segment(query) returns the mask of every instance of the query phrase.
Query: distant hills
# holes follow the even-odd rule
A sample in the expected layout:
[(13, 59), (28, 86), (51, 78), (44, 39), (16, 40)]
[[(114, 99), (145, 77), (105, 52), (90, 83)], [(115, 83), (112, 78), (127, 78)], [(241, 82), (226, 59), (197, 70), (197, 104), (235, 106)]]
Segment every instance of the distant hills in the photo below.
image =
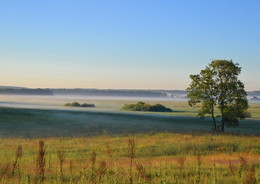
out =
[[(45, 95), (49, 96), (58, 95), (66, 95), (95, 96), (101, 96), (122, 97), (155, 97), (176, 98), (186, 98), (186, 91), (184, 90), (141, 90), (135, 89), (137, 90), (127, 89), (100, 89), (78, 88), (73, 89), (61, 88), (52, 88), (48, 89), (36, 88), (38, 89), (20, 87), (12, 86), (0, 86), (0, 96), (1, 94), (8, 95)], [(248, 96), (260, 96), (260, 91), (250, 91), (249, 93), (248, 91)]]

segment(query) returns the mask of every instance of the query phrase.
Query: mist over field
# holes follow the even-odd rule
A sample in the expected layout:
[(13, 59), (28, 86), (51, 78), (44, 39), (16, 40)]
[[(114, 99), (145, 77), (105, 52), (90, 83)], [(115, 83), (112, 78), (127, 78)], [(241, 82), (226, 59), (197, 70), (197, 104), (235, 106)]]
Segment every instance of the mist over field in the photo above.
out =
[(146, 101), (168, 102), (175, 101), (187, 101), (185, 92), (180, 90), (178, 91), (154, 90), (115, 90), (111, 89), (109, 90), (87, 89), (33, 89), (12, 87), (6, 88), (2, 87), (4, 88), (0, 88), (0, 106), (5, 107), (14, 107), (37, 108), (66, 109), (63, 104), (73, 102), (88, 103), (92, 103), (96, 104), (96, 108), (93, 110), (116, 110), (120, 109), (123, 104), (127, 102)]
[[(44, 95), (0, 95), (0, 126), (5, 127), (0, 135), (6, 137), (12, 136), (33, 137), (41, 136), (45, 137), (56, 136), (88, 136), (101, 134), (105, 132), (112, 134), (154, 132), (162, 132), (166, 131), (173, 132), (204, 131), (211, 131), (211, 119), (200, 120), (197, 116), (197, 108), (193, 108), (188, 105), (187, 100), (183, 94), (174, 95), (161, 97), (106, 96), (82, 95), (65, 94)], [(226, 130), (232, 132), (248, 134), (260, 134), (260, 132), (253, 128), (259, 123), (260, 115), (258, 112), (259, 102), (260, 101), (256, 100), (251, 103), (250, 111), (252, 114), (252, 120), (242, 121), (240, 128)], [(123, 110), (122, 107), (126, 104), (134, 104), (139, 101), (142, 101), (151, 104), (161, 104), (171, 109), (173, 112), (138, 112)], [(77, 107), (65, 106), (66, 103), (77, 102), (81, 104), (94, 104), (94, 107)], [(15, 129), (15, 134), (11, 133)]]
[[(41, 108), (62, 109), (67, 109), (67, 107), (64, 107), (64, 104), (75, 101), (83, 103), (92, 103), (96, 104), (96, 108), (90, 110), (116, 110), (120, 109), (122, 104), (127, 103), (140, 101), (155, 102), (186, 102), (187, 103), (186, 93), (182, 92), (184, 93), (178, 94), (173, 94), (170, 96), (153, 97), (139, 96), (120, 96), (112, 95), (108, 96), (96, 95), (85, 95), (63, 94), (56, 94), (48, 96), (40, 95), (6, 95), (0, 94), (0, 107), (10, 107), (33, 108)], [(249, 103), (260, 103), (260, 94), (251, 92), (248, 96)]]
[(168, 98), (136, 97), (122, 97), (100, 96), (95, 96), (65, 95), (44, 96), (30, 95), (25, 95), (27, 96), (21, 95), (0, 95), (0, 106), (5, 107), (17, 107), (36, 108), (40, 108), (63, 109), (67, 109), (67, 107), (64, 107), (64, 104), (76, 101), (82, 103), (92, 103), (96, 104), (96, 106), (95, 110), (116, 110), (120, 109), (123, 104), (127, 102), (146, 101), (160, 101), (164, 102), (179, 101), (185, 101), (185, 99), (175, 98)]

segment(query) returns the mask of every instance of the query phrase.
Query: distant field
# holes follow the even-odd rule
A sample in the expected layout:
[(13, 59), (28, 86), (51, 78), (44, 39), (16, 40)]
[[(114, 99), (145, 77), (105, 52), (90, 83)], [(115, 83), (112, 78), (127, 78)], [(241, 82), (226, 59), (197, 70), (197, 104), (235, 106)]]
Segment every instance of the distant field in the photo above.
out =
[[(197, 114), (197, 108), (192, 108), (188, 106), (187, 101), (180, 101), (180, 99), (168, 98), (140, 98), (128, 97), (130, 98), (124, 97), (95, 97), (73, 96), (28, 96), (6, 95), (0, 95), (0, 107), (26, 108), (31, 109), (44, 109), (63, 110), (86, 111), (116, 111), (116, 112), (120, 111), (124, 104), (130, 104), (135, 103), (139, 101), (143, 101), (150, 104), (154, 104), (159, 103), (168, 107), (174, 111), (170, 113), (156, 113), (156, 114), (176, 116), (191, 116), (195, 117)], [(253, 114), (251, 119), (260, 119), (260, 103), (250, 103), (250, 107), (249, 111)], [(67, 103), (70, 103), (75, 101), (81, 103), (95, 104), (95, 108), (73, 108), (63, 106)], [(150, 114), (154, 114), (150, 112), (145, 113)]]
[[(184, 133), (196, 131), (209, 132), (212, 127), (212, 122), (210, 118), (202, 119), (191, 116), (176, 116), (165, 113), (165, 115), (160, 115), (163, 113), (139, 113), (116, 111), (110, 111), (106, 112), (96, 111), (57, 110), (37, 109), (9, 108), (2, 108), (0, 110), (0, 137), (57, 137), (55, 136), (64, 137), (71, 137), (105, 135), (131, 134), (144, 133), (151, 132), (149, 133), (167, 132)], [(241, 122), (239, 127), (227, 129), (227, 132), (246, 134), (260, 135), (260, 121), (258, 120), (251, 119), (242, 121)]]
[[(4, 95), (0, 95), (0, 107), (28, 108), (33, 109), (52, 109), (73, 110), (77, 110), (77, 111), (81, 110), (86, 111), (84, 110), (93, 111), (120, 111), (124, 104), (129, 104), (137, 102), (142, 101), (152, 104), (160, 103), (164, 105), (168, 106), (173, 109), (174, 112), (170, 115), (196, 115), (196, 109), (193, 109), (187, 105), (187, 102), (179, 101), (175, 99), (163, 98), (137, 98), (117, 97), (119, 98), (113, 97), (95, 97), (73, 96), (26, 96)], [(95, 104), (95, 108), (90, 109), (65, 107), (64, 105), (67, 103), (71, 103), (73, 102), (79, 102), (80, 104), (87, 103), (91, 104)]]
[[(137, 98), (113, 98), (101, 97), (63, 96), (24, 96), (0, 95), (0, 137), (51, 137), (59, 136), (63, 137), (92, 136), (104, 134), (114, 135), (123, 134), (145, 133), (150, 132), (154, 133), (159, 132), (180, 132), (185, 133), (193, 131), (210, 131), (212, 126), (211, 118), (207, 118), (203, 120), (196, 117), (197, 113), (197, 108), (192, 108), (184, 101), (169, 100), (163, 98), (159, 99), (151, 98), (144, 98), (143, 101), (150, 104), (160, 103), (172, 109), (174, 112), (165, 112), (161, 113), (155, 112), (133, 112), (120, 110), (124, 104), (130, 104), (142, 100)], [(253, 117), (240, 123), (242, 124), (237, 128), (233, 128), (227, 129), (227, 132), (246, 134), (260, 135), (260, 103), (250, 104), (250, 111)], [(74, 102), (95, 104), (96, 108), (65, 107), (64, 104)]]

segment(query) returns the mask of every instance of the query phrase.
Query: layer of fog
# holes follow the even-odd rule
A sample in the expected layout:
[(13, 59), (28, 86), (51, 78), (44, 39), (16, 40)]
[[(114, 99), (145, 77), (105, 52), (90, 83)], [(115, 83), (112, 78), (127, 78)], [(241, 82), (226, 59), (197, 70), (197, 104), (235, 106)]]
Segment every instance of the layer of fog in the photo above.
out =
[[(95, 104), (96, 108), (87, 108), (87, 110), (99, 110), (110, 111), (119, 110), (124, 104), (129, 103), (134, 103), (138, 101), (143, 101), (147, 102), (154, 103), (177, 101), (186, 101), (185, 97), (178, 96), (169, 98), (165, 97), (160, 98), (150, 97), (120, 97), (98, 96), (78, 96), (64, 95), (46, 96), (16, 95), (0, 95), (0, 107), (5, 107), (28, 108), (52, 109), (65, 109), (84, 110), (81, 108), (75, 108), (65, 107), (64, 104), (73, 102), (75, 101), (81, 103), (91, 103)], [(86, 108), (83, 109), (86, 110)]]
[[(158, 98), (152, 97), (120, 97), (98, 96), (73, 96), (69, 95), (41, 96), (17, 95), (0, 95), (0, 107), (5, 107), (28, 108), (52, 109), (88, 110), (93, 111), (91, 110), (97, 111), (95, 110), (108, 111), (114, 111), (118, 110), (125, 104), (134, 103), (138, 101), (144, 101), (149, 103), (180, 102), (187, 102), (187, 98), (185, 96), (165, 97)], [(64, 104), (73, 102), (75, 101), (81, 103), (91, 103), (97, 106), (94, 108), (75, 108), (65, 107)], [(252, 103), (260, 103), (260, 96), (248, 96), (249, 102)]]

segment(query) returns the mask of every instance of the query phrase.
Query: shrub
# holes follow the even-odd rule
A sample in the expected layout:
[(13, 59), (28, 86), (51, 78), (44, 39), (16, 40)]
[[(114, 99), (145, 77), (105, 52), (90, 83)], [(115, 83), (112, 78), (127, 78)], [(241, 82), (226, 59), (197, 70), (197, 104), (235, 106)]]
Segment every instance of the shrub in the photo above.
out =
[(83, 107), (95, 107), (95, 105), (94, 104), (90, 104), (84, 103), (80, 106)]
[(70, 106), (75, 107), (80, 107), (81, 105), (77, 102), (73, 102), (73, 104), (72, 102)]
[(160, 104), (156, 104), (154, 105), (148, 104), (140, 101), (135, 104), (126, 104), (121, 108), (125, 110), (138, 111), (142, 111), (159, 112), (172, 112), (172, 109), (166, 107)]
[(95, 107), (95, 105), (94, 104), (90, 104), (84, 103), (81, 105), (81, 104), (77, 102), (74, 102), (70, 103), (66, 103), (65, 106), (72, 107)]
[(164, 106), (160, 104), (155, 104), (157, 105), (153, 105), (151, 106), (149, 111), (158, 112), (172, 112), (172, 110), (171, 109)]

